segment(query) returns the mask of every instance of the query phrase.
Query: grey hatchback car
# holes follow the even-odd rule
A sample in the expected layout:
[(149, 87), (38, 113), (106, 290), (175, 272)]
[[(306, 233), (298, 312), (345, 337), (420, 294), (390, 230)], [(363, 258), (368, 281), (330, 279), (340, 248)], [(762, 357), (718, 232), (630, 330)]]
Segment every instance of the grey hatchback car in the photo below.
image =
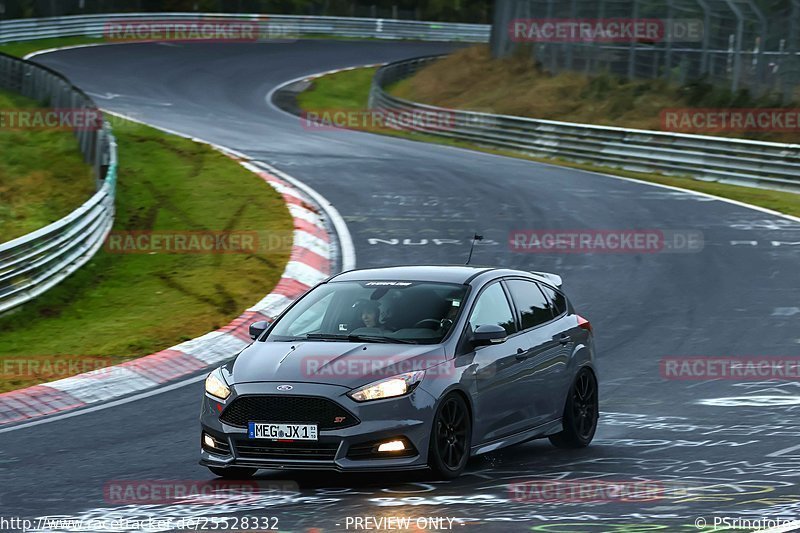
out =
[(374, 471), (431, 468), (439, 478), (452, 479), (464, 471), (469, 457), (545, 436), (557, 447), (576, 448), (590, 444), (598, 422), (598, 388), (591, 323), (577, 314), (561, 288), (561, 278), (554, 274), (468, 266), (407, 266), (348, 271), (334, 276), (310, 290), (271, 322), (256, 322), (249, 327), (253, 343), (207, 377), (201, 413), (201, 463), (218, 476), (233, 478), (251, 477), (258, 469), (334, 469), (344, 471)]

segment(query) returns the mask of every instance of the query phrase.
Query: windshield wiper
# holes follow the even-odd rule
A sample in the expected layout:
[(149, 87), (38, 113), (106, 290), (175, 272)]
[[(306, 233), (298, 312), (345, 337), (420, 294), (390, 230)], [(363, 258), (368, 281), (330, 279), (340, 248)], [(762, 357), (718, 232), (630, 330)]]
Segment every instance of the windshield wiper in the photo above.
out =
[(385, 343), (417, 344), (416, 341), (405, 339), (397, 339), (392, 337), (372, 335), (335, 334), (319, 333), (310, 333), (305, 335), (305, 339), (326, 340), (349, 341), (361, 341)]
[(418, 344), (416, 341), (408, 339), (400, 339), (392, 337), (385, 336), (371, 335), (352, 335), (352, 334), (347, 337), (352, 340), (360, 340), (377, 342), (390, 343), (414, 344)]
[(348, 335), (344, 334), (339, 334), (317, 333), (309, 333), (302, 336), (306, 339), (323, 340), (334, 340), (345, 341), (349, 340)]

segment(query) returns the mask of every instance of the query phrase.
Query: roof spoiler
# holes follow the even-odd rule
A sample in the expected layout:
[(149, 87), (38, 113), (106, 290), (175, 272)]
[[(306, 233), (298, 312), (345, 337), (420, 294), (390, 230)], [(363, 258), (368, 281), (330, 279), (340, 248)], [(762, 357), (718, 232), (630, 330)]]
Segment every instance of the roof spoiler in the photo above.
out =
[(563, 282), (561, 276), (552, 273), (533, 271), (531, 273), (542, 278), (543, 280), (548, 282), (554, 285), (557, 289), (562, 289)]

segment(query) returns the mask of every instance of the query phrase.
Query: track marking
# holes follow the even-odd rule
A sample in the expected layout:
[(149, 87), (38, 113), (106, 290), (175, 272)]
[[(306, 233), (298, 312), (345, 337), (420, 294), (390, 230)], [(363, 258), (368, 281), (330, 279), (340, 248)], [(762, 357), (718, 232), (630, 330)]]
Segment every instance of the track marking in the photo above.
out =
[(103, 42), (101, 43), (91, 43), (75, 45), (71, 45), (62, 47), (45, 49), (32, 52), (22, 57), (22, 59), (28, 61), (37, 56), (55, 52), (77, 49), (105, 46), (110, 46), (126, 44), (131, 44), (129, 43), (121, 42), (117, 43), (109, 42)]
[(86, 408), (68, 412), (58, 415), (46, 418), (36, 420), (5, 428), (0, 428), (0, 434), (27, 428), (61, 420), (110, 408), (178, 389), (191, 384), (202, 381), (206, 378), (207, 374), (205, 372), (201, 375), (197, 376), (170, 385), (106, 403)]
[(780, 457), (790, 452), (800, 449), (800, 444), (794, 446), (792, 446), (766, 455), (766, 457)]
[(796, 531), (800, 530), (800, 520), (794, 520), (796, 521), (788, 522), (782, 525), (767, 529), (757, 530), (754, 532), (765, 533), (780, 533)]
[(261, 161), (254, 161), (256, 165), (270, 172), (287, 181), (300, 190), (312, 198), (325, 212), (327, 217), (330, 219), (339, 240), (339, 245), (341, 256), (341, 270), (345, 271), (354, 269), (356, 265), (356, 258), (355, 249), (351, 235), (347, 227), (345, 220), (331, 202), (311, 187), (291, 176)]

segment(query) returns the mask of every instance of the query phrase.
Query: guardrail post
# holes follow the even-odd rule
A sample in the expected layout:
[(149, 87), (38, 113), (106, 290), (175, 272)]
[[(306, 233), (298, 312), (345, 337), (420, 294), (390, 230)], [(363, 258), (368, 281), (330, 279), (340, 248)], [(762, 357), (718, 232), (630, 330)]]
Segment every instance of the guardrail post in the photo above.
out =
[[(629, 48), (628, 56), (627, 77), (633, 80), (636, 74), (635, 68), (637, 47), (637, 43), (632, 39)], [(632, 14), (631, 18), (635, 20), (639, 19), (639, 0), (633, 0), (632, 5)]]
[(781, 60), (779, 66), (779, 77), (781, 86), (782, 100), (785, 105), (791, 104), (795, 99), (800, 100), (800, 91), (797, 89), (800, 84), (800, 0), (791, 0), (789, 16), (788, 34), (786, 39), (785, 48), (785, 54), (781, 54)]
[[(668, 81), (672, 78), (672, 59), (673, 35), (670, 34), (666, 39), (665, 48), (664, 71), (663, 77)], [(667, 0), (667, 20), (670, 27), (670, 33), (672, 29), (674, 17), (674, 5), (673, 0)]]

